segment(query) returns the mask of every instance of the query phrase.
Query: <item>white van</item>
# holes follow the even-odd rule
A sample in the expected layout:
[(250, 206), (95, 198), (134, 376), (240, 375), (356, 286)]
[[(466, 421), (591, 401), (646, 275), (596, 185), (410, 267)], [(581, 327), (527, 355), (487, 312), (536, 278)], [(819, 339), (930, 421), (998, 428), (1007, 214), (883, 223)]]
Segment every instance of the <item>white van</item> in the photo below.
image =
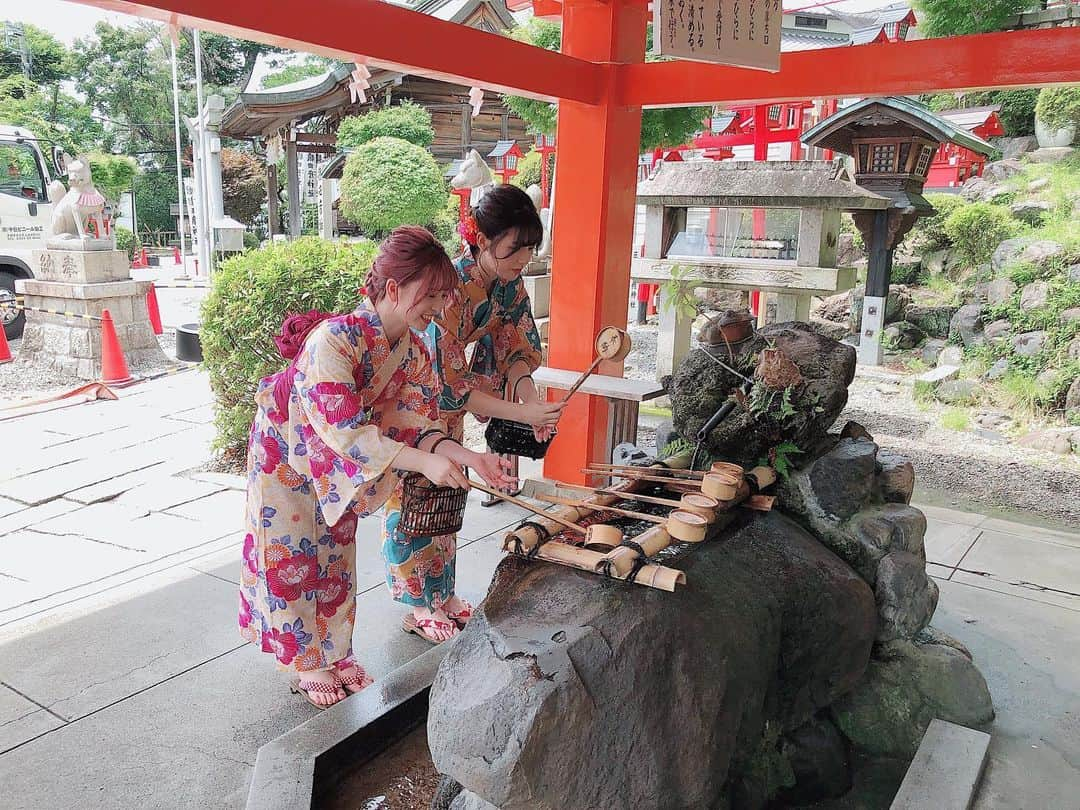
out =
[[(0, 302), (15, 300), (15, 279), (33, 277), (31, 257), (32, 250), (44, 248), (45, 231), (51, 219), (52, 205), (47, 197), (50, 178), (49, 168), (34, 134), (28, 128), (0, 125)], [(8, 340), (21, 336), (25, 320), (24, 312), (0, 306), (0, 317)], [(53, 163), (58, 172), (64, 171), (59, 150), (52, 149)]]

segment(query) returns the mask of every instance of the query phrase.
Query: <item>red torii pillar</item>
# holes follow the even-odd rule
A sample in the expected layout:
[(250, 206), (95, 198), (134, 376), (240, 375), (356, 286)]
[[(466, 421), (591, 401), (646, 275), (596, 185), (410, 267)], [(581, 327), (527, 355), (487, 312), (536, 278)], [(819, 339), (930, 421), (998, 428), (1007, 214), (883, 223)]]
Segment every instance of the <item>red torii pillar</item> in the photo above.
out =
[[(648, 12), (646, 3), (571, 3), (563, 7), (562, 53), (611, 66), (602, 99), (595, 106), (563, 99), (558, 106), (558, 142), (575, 146), (557, 153), (560, 187), (554, 213), (549, 365), (556, 368), (583, 370), (594, 361), (594, 336), (606, 325), (625, 326), (629, 301), (629, 275), (634, 217), (641, 107), (618, 104), (615, 64), (643, 63)], [(545, 457), (544, 476), (569, 482), (583, 482), (582, 465), (585, 460), (600, 460), (605, 448), (608, 409), (603, 399), (578, 394), (571, 399), (559, 424), (559, 434)], [(622, 376), (622, 364), (603, 363), (598, 373)], [(557, 399), (563, 392), (551, 391), (549, 398)]]

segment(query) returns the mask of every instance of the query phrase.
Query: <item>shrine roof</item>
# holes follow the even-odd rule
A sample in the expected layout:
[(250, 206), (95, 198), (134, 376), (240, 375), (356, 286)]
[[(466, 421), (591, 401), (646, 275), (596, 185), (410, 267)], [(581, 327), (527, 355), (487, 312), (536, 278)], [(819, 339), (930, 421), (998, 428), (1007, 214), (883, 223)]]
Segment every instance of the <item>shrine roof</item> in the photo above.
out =
[(942, 118), (969, 131), (985, 123), (993, 115), (1000, 112), (1000, 105), (986, 106), (942, 111), (937, 114)]
[(930, 111), (928, 107), (905, 97), (891, 96), (890, 97), (865, 99), (848, 106), (803, 133), (801, 139), (804, 144), (850, 154), (851, 142), (863, 127), (880, 125), (886, 119), (900, 122), (921, 131), (930, 137), (942, 143), (951, 142), (980, 154), (989, 155), (995, 151), (989, 143)]
[(794, 52), (846, 46), (850, 44), (848, 33), (826, 32), (794, 31), (786, 28), (781, 30), (781, 52)]
[(844, 210), (883, 209), (891, 204), (887, 198), (859, 187), (844, 166), (843, 161), (707, 161), (663, 162), (651, 176), (637, 185), (637, 204), (676, 207), (752, 207), (819, 208)]
[(851, 45), (858, 45), (872, 43), (883, 35), (884, 30), (882, 25), (876, 24), (866, 28), (856, 29), (850, 35), (850, 41)]

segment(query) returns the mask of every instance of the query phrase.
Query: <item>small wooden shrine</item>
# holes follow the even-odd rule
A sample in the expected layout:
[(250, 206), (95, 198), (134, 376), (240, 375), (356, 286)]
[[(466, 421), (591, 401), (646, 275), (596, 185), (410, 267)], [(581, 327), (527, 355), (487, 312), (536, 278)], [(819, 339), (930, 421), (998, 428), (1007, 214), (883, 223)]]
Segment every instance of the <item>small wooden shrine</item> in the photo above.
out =
[(859, 186), (889, 199), (889, 206), (883, 210), (854, 212), (854, 219), (867, 247), (869, 259), (858, 359), (864, 364), (880, 365), (882, 357), (881, 338), (894, 249), (918, 218), (933, 213), (933, 207), (922, 194), (933, 157), (942, 143), (952, 143), (982, 154), (989, 154), (994, 150), (988, 143), (935, 115), (924, 105), (903, 97), (862, 100), (821, 122), (804, 134), (803, 141), (809, 146), (833, 150), (853, 157), (855, 178)]

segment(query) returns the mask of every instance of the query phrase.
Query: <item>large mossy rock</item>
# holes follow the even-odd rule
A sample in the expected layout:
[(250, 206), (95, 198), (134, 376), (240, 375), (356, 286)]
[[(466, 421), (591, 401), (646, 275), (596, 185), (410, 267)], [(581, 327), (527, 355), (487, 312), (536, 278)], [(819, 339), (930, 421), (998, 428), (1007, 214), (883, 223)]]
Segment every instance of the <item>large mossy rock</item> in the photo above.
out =
[(746, 516), (719, 541), (697, 546), (668, 563), (685, 570), (688, 582), (672, 594), (609, 580), (554, 565), (511, 558), (500, 563), (487, 598), (445, 657), (432, 687), (427, 736), (435, 765), (480, 798), (504, 810), (631, 807), (708, 808), (724, 805), (755, 807), (782, 790), (795, 790), (800, 777), (810, 793), (846, 783), (846, 765), (835, 761), (844, 751), (827, 729), (805, 729), (814, 716), (861, 681), (877, 626), (875, 598), (867, 584), (847, 565), (787, 517), (775, 512)]
[(935, 717), (964, 726), (980, 727), (994, 720), (994, 710), (986, 683), (968, 656), (954, 647), (945, 644), (902, 641), (885, 645), (875, 656), (868, 669), (866, 679), (853, 691), (839, 700), (832, 708), (832, 716), (839, 727), (857, 749), (872, 756), (909, 758), (913, 756), (931, 720)]
[[(856, 356), (854, 348), (818, 334), (807, 324), (794, 322), (767, 326), (746, 342), (735, 347), (734, 359), (724, 352), (717, 356), (724, 362), (747, 376), (751, 375), (762, 349), (772, 346), (781, 350), (798, 368), (804, 381), (793, 394), (795, 413), (781, 420), (775, 417), (776, 407), (770, 415), (755, 414), (740, 405), (706, 437), (702, 448), (712, 455), (753, 466), (773, 448), (784, 442), (792, 442), (805, 452), (819, 443), (847, 403), (847, 389), (854, 377)], [(666, 384), (672, 400), (673, 425), (676, 431), (689, 441), (696, 441), (696, 433), (744, 382), (723, 368), (702, 349), (690, 353)]]

